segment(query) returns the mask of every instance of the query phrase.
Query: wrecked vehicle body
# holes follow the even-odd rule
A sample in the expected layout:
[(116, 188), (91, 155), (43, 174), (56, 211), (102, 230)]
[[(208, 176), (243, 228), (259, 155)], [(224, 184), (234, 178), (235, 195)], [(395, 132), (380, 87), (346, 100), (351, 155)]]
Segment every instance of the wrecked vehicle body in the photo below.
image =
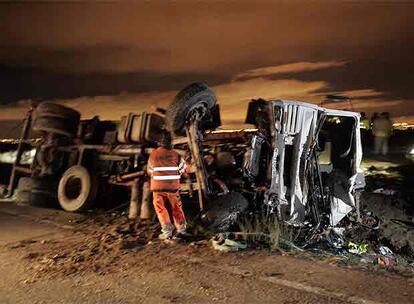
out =
[[(279, 219), (288, 225), (303, 226), (312, 223), (313, 228), (332, 226), (336, 225), (352, 211), (359, 221), (359, 190), (363, 189), (365, 183), (361, 168), (362, 152), (358, 113), (325, 109), (312, 104), (283, 100), (267, 100), (260, 99), (250, 102), (245, 123), (254, 125), (256, 129), (232, 130), (198, 130), (197, 126), (209, 115), (208, 109), (203, 111), (203, 115), (195, 120), (187, 119), (186, 139), (177, 138), (175, 147), (184, 151), (189, 151), (196, 169), (196, 178), (199, 189), (199, 201), (206, 201), (199, 205), (203, 210), (203, 216), (213, 227), (225, 230), (230, 228), (229, 221), (237, 221), (237, 214), (250, 211), (257, 212), (276, 213)], [(177, 135), (183, 135), (182, 126), (175, 127), (170, 125), (170, 129)]]
[[(242, 193), (249, 201), (251, 207), (269, 214), (276, 213), (280, 221), (292, 226), (303, 226), (311, 223), (316, 230), (320, 227), (335, 226), (353, 210), (359, 219), (359, 190), (363, 189), (365, 183), (360, 166), (362, 155), (358, 113), (325, 109), (312, 104), (283, 100), (255, 100), (250, 103), (246, 122), (256, 126), (257, 130), (239, 131), (232, 131), (245, 137), (243, 144), (237, 143), (232, 144), (235, 166), (239, 171), (239, 176), (227, 168), (224, 173), (215, 177), (230, 181), (225, 183), (230, 190)], [(235, 174), (241, 180), (234, 184), (230, 183)], [(237, 163), (237, 157), (242, 153), (243, 159)]]
[(246, 123), (255, 126), (251, 129), (233, 130), (218, 129), (221, 125), (219, 108), (215, 94), (206, 84), (193, 83), (181, 91), (167, 109), (152, 113), (130, 114), (122, 118), (120, 122), (101, 121), (97, 118), (81, 122), (79, 113), (71, 109), (47, 103), (42, 104), (35, 110), (33, 128), (44, 135), (37, 145), (37, 152), (31, 170), (33, 197), (42, 200), (38, 196), (42, 193), (58, 200), (62, 208), (68, 211), (81, 211), (89, 208), (104, 196), (111, 198), (110, 184), (133, 189), (134, 199), (147, 209), (151, 206), (146, 173), (146, 161), (165, 127), (175, 135), (173, 143), (175, 149), (191, 163), (193, 171), (181, 179), (181, 193), (185, 201), (198, 203), (200, 218), (205, 225), (218, 230), (226, 230), (236, 223), (241, 213), (252, 212), (277, 214), (279, 220), (293, 226), (305, 226), (311, 223), (314, 228), (337, 225), (351, 211), (359, 212), (358, 191), (363, 188), (364, 183), (360, 168), (362, 153), (358, 113), (325, 109), (312, 104), (283, 100), (254, 100), (249, 103)]
[(273, 147), (271, 184), (266, 194), (266, 202), (272, 209), (276, 208), (280, 218), (292, 224), (303, 224), (310, 214), (314, 222), (320, 223), (321, 217), (325, 214), (329, 215), (329, 224), (334, 226), (351, 211), (358, 209), (358, 200), (355, 191), (364, 187), (363, 178), (360, 167), (362, 156), (361, 142), (359, 128), (359, 114), (346, 111), (328, 110), (313, 105), (296, 102), (279, 100), (271, 102), (273, 107), (275, 120), (274, 141)]

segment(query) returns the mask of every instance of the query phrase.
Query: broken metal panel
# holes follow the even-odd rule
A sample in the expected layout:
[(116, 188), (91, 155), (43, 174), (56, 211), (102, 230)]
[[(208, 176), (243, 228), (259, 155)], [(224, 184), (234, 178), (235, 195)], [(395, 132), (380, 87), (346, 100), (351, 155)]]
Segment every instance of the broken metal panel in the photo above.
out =
[(282, 131), (282, 124), (277, 120), (275, 124), (276, 130), (275, 135), (273, 152), (271, 162), (271, 184), (269, 189), (266, 194), (265, 202), (270, 205), (272, 211), (274, 211), (274, 208), (281, 205), (287, 205), (286, 196), (286, 188), (284, 184), (283, 172), (284, 172), (285, 145), (285, 137)]
[[(300, 103), (284, 101), (275, 101), (274, 104), (276, 109), (275, 112), (282, 111), (281, 122), (275, 121), (276, 130), (275, 147), (273, 152), (272, 165), (272, 183), (270, 192), (276, 195), (280, 203), (285, 202), (287, 193), (290, 207), (290, 222), (303, 222), (305, 215), (305, 207), (307, 200), (306, 186), (303, 177), (304, 172), (303, 169), (306, 168), (306, 157), (316, 130), (319, 107)], [(284, 177), (286, 145), (293, 145), (292, 156), (292, 162), (289, 168), (285, 168), (290, 175), (290, 183), (289, 188), (286, 193)]]
[(331, 205), (330, 224), (333, 226), (337, 225), (349, 212), (353, 210), (356, 206), (354, 198), (349, 189), (347, 177), (343, 174), (338, 172), (334, 172), (332, 176), (333, 182), (333, 192), (331, 198), (330, 207)]
[(362, 175), (363, 171), (361, 168), (362, 156), (363, 158), (362, 145), (360, 127), (360, 117), (359, 113), (354, 113), (358, 115), (354, 115), (355, 121), (355, 146), (353, 174), (354, 174), (350, 179), (351, 188), (350, 191), (354, 190), (358, 188), (362, 188), (365, 186), (365, 182), (363, 174)]
[(290, 211), (291, 221), (294, 222), (298, 221), (303, 223), (305, 216), (305, 206), (307, 202), (307, 191), (304, 191), (306, 187), (306, 179), (302, 177), (305, 173), (305, 169), (307, 166), (307, 161), (306, 157), (309, 151), (310, 146), (316, 130), (318, 112), (314, 109), (301, 108), (295, 107), (296, 108), (293, 112), (292, 117), (299, 113), (300, 120), (295, 121), (295, 131), (298, 130), (298, 133), (296, 134), (293, 146), (293, 159), (291, 169), (290, 203), (291, 209)]
[(246, 160), (244, 168), (245, 175), (251, 180), (252, 180), (256, 179), (259, 175), (260, 171), (260, 159), (262, 151), (262, 147), (266, 140), (264, 136), (261, 134), (257, 134), (252, 137), (251, 143), (251, 147), (247, 153), (246, 156)]

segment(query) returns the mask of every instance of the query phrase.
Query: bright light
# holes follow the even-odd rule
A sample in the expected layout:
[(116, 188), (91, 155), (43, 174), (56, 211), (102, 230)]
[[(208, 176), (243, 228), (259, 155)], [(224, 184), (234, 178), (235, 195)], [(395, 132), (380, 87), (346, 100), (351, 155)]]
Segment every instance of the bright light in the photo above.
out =
[(409, 153), (409, 154), (414, 155), (414, 148), (412, 148)]

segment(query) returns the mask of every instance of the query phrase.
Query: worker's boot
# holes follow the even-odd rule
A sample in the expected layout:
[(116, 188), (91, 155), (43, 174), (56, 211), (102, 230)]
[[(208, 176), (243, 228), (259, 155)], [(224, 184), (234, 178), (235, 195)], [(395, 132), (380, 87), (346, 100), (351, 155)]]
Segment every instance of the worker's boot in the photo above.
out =
[(163, 224), (162, 227), (161, 234), (157, 237), (161, 240), (171, 240), (173, 236), (173, 226), (170, 224)]

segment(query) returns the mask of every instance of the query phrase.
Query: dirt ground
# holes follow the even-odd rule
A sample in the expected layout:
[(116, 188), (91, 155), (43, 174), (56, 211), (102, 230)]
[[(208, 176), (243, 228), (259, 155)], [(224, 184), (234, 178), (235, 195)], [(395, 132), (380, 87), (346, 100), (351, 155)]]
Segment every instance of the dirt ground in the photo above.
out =
[(186, 244), (164, 244), (155, 239), (150, 242), (152, 229), (141, 228), (136, 234), (129, 233), (124, 217), (109, 213), (98, 216), (74, 215), (55, 210), (21, 207), (6, 203), (0, 203), (0, 274), (0, 303), (201, 303), (413, 303), (414, 293), (414, 277), (407, 274), (395, 273), (379, 267), (352, 266), (342, 263), (335, 256), (322, 258), (307, 254), (293, 254), (280, 251), (272, 253), (268, 250), (248, 250), (237, 253), (221, 253), (213, 250), (207, 240)]

